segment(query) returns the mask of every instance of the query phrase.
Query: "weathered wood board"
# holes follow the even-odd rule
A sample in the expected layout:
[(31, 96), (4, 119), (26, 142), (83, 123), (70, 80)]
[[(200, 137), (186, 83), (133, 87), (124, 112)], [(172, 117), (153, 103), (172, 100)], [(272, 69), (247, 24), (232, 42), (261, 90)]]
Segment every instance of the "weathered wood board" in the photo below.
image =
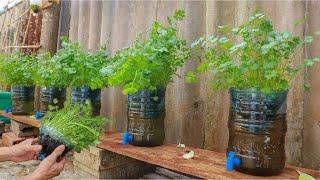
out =
[(40, 127), (40, 123), (42, 123), (38, 120), (36, 120), (27, 116), (18, 116), (7, 113), (3, 112), (5, 111), (0, 111), (0, 115), (11, 119), (12, 120), (17, 121), (21, 123), (27, 124), (32, 126), (40, 128), (38, 127)]
[[(152, 164), (156, 165), (172, 170), (194, 176), (201, 178), (210, 179), (224, 179), (229, 178), (236, 179), (264, 179), (297, 179), (299, 174), (295, 171), (298, 170), (311, 175), (316, 178), (320, 178), (320, 172), (318, 171), (307, 169), (290, 166), (287, 166), (281, 174), (277, 176), (266, 177), (254, 176), (241, 173), (235, 171), (231, 172), (227, 172), (225, 166), (225, 154), (197, 148), (193, 148), (189, 147), (185, 148), (179, 148), (172, 144), (170, 146), (169, 144), (155, 147), (140, 147), (129, 145), (122, 145), (121, 142), (122, 134), (118, 133), (107, 133), (100, 138), (101, 143), (97, 146), (103, 149), (119, 154)], [(187, 160), (182, 158), (184, 152), (190, 150), (195, 151), (195, 158)]]

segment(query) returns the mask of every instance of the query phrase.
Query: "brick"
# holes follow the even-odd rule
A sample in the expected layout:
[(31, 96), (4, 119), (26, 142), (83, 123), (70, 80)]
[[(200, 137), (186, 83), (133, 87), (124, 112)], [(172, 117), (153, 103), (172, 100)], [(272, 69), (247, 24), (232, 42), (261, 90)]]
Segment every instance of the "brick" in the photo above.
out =
[(37, 136), (39, 133), (39, 129), (33, 126), (26, 124), (15, 121), (11, 121), (11, 129), (13, 133), (20, 137)]
[(137, 178), (142, 176), (146, 173), (155, 171), (155, 167), (154, 166), (141, 161), (134, 160), (134, 161), (115, 167), (108, 169), (96, 171), (79, 162), (75, 161), (74, 162), (74, 170), (77, 174), (88, 177), (89, 178), (110, 179), (134, 178)]
[(7, 132), (9, 133), (3, 133), (2, 136), (2, 142), (4, 146), (12, 146), (19, 143), (20, 142), (24, 140), (23, 138), (20, 138), (13, 133), (11, 132)]
[(0, 134), (4, 133), (5, 131), (5, 123), (2, 121), (0, 121)]

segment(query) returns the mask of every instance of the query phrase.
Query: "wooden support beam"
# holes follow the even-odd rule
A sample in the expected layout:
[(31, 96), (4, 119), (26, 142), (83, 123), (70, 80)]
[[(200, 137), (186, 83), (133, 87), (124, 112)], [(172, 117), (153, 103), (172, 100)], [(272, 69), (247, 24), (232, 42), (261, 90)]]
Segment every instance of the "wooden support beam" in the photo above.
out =
[[(320, 172), (318, 171), (287, 165), (281, 174), (276, 176), (268, 177), (253, 176), (235, 171), (231, 172), (226, 171), (225, 153), (220, 153), (202, 149), (189, 147), (185, 148), (179, 148), (175, 145), (168, 145), (170, 144), (154, 147), (140, 147), (129, 145), (121, 145), (122, 134), (118, 133), (107, 133), (99, 139), (101, 142), (98, 147), (118, 154), (136, 159), (151, 164), (160, 166), (171, 170), (200, 178), (211, 179), (259, 179), (297, 179), (299, 175), (296, 170), (309, 174), (316, 179), (320, 179)], [(190, 150), (195, 152), (194, 158), (190, 159), (185, 159), (182, 157), (185, 151)]]
[(7, 113), (3, 112), (5, 111), (0, 111), (0, 115), (11, 119), (12, 120), (22, 123), (26, 124), (39, 128), (41, 124), (41, 122), (32, 118), (31, 118), (27, 116), (20, 116), (14, 115)]

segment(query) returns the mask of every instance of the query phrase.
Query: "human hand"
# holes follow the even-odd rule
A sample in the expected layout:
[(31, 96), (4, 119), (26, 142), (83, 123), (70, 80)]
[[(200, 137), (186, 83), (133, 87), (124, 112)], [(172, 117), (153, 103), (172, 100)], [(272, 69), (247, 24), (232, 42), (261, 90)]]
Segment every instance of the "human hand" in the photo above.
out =
[(42, 147), (41, 145), (33, 145), (36, 143), (37, 139), (30, 138), (20, 143), (9, 148), (9, 159), (14, 162), (20, 162), (37, 159), (37, 156), (40, 151), (41, 151)]
[(31, 174), (24, 178), (22, 179), (33, 180), (45, 180), (58, 176), (63, 169), (65, 164), (65, 158), (62, 158), (58, 163), (57, 160), (63, 152), (65, 150), (65, 146), (63, 145), (61, 145), (55, 149), (47, 158), (43, 160), (35, 171)]

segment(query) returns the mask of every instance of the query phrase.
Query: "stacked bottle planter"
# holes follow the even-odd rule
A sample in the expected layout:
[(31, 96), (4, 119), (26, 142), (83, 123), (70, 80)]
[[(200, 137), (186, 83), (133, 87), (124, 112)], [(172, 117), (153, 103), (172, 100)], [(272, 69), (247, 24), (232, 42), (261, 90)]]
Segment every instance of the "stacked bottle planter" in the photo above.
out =
[(123, 144), (129, 143), (133, 145), (140, 146), (147, 146), (145, 147), (162, 145), (165, 137), (164, 129), (165, 107), (165, 88), (160, 88), (155, 91), (142, 90), (134, 94), (128, 95), (128, 115), (127, 130), (124, 134), (123, 139)]
[(229, 142), (227, 152), (228, 152), (227, 169), (230, 170), (234, 167), (238, 171), (255, 175), (262, 175), (266, 176), (279, 174), (283, 169), (285, 165), (285, 136), (287, 128), (286, 123), (286, 107), (287, 91), (280, 92), (264, 93), (254, 90), (242, 90), (230, 89), (230, 110), (228, 126), (229, 128)]
[(84, 104), (88, 101), (90, 102), (92, 110), (92, 115), (94, 116), (98, 116), (100, 115), (101, 103), (101, 89), (92, 90), (88, 87), (81, 87), (77, 88), (72, 88), (71, 93), (71, 104), (79, 103), (80, 104)]

